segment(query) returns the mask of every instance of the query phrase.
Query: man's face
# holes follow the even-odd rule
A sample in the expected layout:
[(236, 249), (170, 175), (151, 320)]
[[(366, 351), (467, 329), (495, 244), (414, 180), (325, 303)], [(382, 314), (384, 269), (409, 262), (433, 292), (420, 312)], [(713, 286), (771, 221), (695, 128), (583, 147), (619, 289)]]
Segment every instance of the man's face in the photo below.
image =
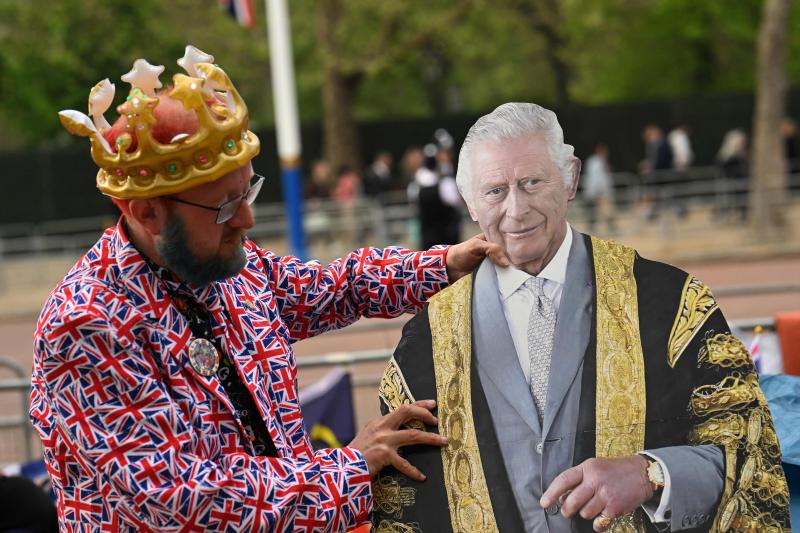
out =
[(477, 221), (489, 241), (501, 245), (514, 266), (536, 275), (554, 256), (565, 236), (566, 226), (565, 218), (568, 202), (574, 198), (578, 178), (573, 178), (573, 182), (566, 186), (558, 168), (549, 155), (544, 137), (540, 135), (499, 142), (488, 141), (480, 144), (474, 148), (472, 157), (473, 175), (473, 206), (469, 209), (473, 219)]
[[(159, 238), (156, 242), (157, 250), (167, 267), (185, 281), (201, 286), (236, 275), (243, 269), (246, 260), (243, 244), (245, 240), (245, 233), (254, 223), (252, 210), (246, 202), (242, 202), (234, 216), (224, 224), (216, 224), (216, 212), (189, 205), (166, 201), (168, 215)], [(199, 204), (216, 207), (229, 200), (238, 198), (248, 190), (253, 168), (248, 164), (215, 181), (178, 193), (176, 197)]]

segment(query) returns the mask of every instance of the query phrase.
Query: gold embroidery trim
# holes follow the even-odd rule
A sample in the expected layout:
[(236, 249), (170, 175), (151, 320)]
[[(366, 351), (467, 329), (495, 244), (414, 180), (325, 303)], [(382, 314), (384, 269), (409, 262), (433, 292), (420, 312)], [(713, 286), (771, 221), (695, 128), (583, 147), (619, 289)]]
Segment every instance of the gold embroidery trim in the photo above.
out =
[(429, 301), (429, 321), (432, 338), (433, 357), (437, 394), (439, 432), (449, 439), (449, 444), (441, 449), (444, 478), (453, 533), (470, 533), (478, 531), (488, 533), (498, 531), (480, 456), (475, 431), (471, 401), (471, 309), (472, 275), (463, 278), (446, 290), (439, 293)]
[(415, 525), (386, 520), (381, 520), (374, 529), (375, 533), (420, 533), (420, 529)]
[(689, 275), (684, 285), (678, 312), (671, 331), (668, 344), (668, 363), (673, 368), (683, 352), (708, 318), (718, 307), (709, 288), (693, 276)]
[(751, 359), (748, 350), (740, 340), (730, 333), (720, 333), (718, 334), (709, 334), (700, 350), (698, 357), (698, 362), (719, 366), (723, 368), (740, 368), (751, 364)]
[(376, 509), (386, 514), (398, 519), (402, 517), (403, 508), (415, 505), (417, 489), (410, 487), (402, 487), (397, 479), (391, 476), (387, 475), (379, 478), (373, 485), (373, 491), (374, 505)]
[(737, 513), (737, 504), (738, 500), (731, 498), (736, 481), (736, 476), (737, 454), (735, 445), (725, 446), (725, 459), (726, 463), (725, 468), (726, 473), (723, 492), (717, 514), (714, 520), (711, 532), (725, 532), (730, 528), (731, 524)]
[(716, 444), (737, 446), (739, 441), (745, 437), (748, 430), (744, 419), (740, 414), (730, 413), (730, 414), (717, 416), (703, 422), (695, 427), (691, 432), (689, 438), (690, 442), (697, 444)]
[[(711, 529), (711, 533), (724, 533), (728, 531), (782, 533), (785, 528), (769, 513), (763, 511), (764, 505), (779, 509), (788, 507), (788, 490), (782, 469), (778, 465), (770, 464), (765, 457), (775, 460), (779, 457), (780, 451), (774, 431), (769, 423), (769, 414), (755, 374), (751, 373), (744, 376), (735, 372), (716, 384), (697, 387), (693, 392), (689, 408), (698, 416), (719, 413), (697, 425), (690, 434), (689, 441), (693, 444), (713, 443), (724, 446), (726, 475), (722, 497)], [(739, 469), (739, 452), (743, 447), (745, 452)], [(747, 409), (754, 404), (758, 406)]]
[[(379, 397), (386, 405), (390, 412), (394, 411), (402, 405), (416, 402), (394, 357), (392, 357), (387, 366), (380, 382), (378, 391)], [(426, 431), (424, 423), (419, 420), (412, 420), (404, 424), (410, 428)]]
[(753, 387), (744, 379), (736, 375), (727, 376), (719, 383), (697, 387), (693, 392), (690, 401), (690, 409), (696, 416), (704, 416), (719, 412), (725, 412), (743, 408), (750, 404), (758, 399)]
[[(646, 401), (644, 361), (639, 324), (637, 287), (633, 272), (635, 253), (631, 248), (592, 237), (597, 293), (597, 316), (596, 437), (596, 456), (601, 457), (616, 457), (634, 454), (644, 448)], [(623, 532), (644, 531), (644, 520), (638, 510), (615, 521), (610, 530), (619, 533)]]

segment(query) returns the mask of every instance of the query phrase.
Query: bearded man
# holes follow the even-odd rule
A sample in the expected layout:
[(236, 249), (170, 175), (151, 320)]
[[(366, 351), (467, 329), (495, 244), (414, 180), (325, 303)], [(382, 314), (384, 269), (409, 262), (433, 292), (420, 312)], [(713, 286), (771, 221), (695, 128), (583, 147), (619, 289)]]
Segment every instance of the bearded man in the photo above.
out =
[(70, 132), (90, 137), (99, 191), (111, 197), (123, 214), (62, 280), (45, 303), (36, 328), (30, 416), (41, 438), (63, 531), (346, 531), (366, 521), (372, 506), (370, 478), (389, 463), (418, 480), (423, 474), (398, 456), (397, 447), (410, 443), (445, 444), (441, 436), (397, 428), (414, 417), (435, 425), (431, 401), (422, 401), (372, 422), (345, 448), (313, 451), (299, 407), (293, 342), (352, 323), (361, 316), (390, 317), (417, 310), (428, 297), (477, 266), (487, 252), (499, 249), (478, 238), (452, 247), (413, 252), (397, 247), (360, 249), (326, 267), (262, 249), (245, 236), (254, 223), (251, 206), (266, 179), (254, 173), (250, 160), (259, 153), (259, 140), (248, 128), (247, 108), (225, 72), (208, 55), (190, 46), (179, 64), (187, 73), (174, 75), (172, 88), (156, 94), (162, 69), (140, 59), (122, 79), (132, 86), (125, 102), (117, 108), (121, 116), (112, 127), (103, 116), (115, 93), (107, 79), (90, 91), (89, 117), (76, 111), (61, 111), (61, 121)]

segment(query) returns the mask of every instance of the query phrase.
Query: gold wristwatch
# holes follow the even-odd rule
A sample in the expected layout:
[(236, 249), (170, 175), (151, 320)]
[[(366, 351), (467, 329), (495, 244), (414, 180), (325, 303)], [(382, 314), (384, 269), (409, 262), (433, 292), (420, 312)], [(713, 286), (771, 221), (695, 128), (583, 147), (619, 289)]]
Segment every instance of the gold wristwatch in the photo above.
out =
[(665, 484), (665, 474), (660, 462), (648, 456), (643, 456), (648, 460), (647, 476), (654, 493), (656, 493), (664, 488)]

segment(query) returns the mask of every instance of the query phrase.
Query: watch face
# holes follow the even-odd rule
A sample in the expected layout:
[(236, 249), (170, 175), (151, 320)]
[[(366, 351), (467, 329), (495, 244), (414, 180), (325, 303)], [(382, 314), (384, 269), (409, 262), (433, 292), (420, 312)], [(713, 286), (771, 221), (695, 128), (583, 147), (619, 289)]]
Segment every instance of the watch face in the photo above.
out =
[(648, 476), (652, 482), (656, 483), (660, 486), (664, 486), (664, 473), (662, 468), (659, 462), (653, 460), (648, 468)]

